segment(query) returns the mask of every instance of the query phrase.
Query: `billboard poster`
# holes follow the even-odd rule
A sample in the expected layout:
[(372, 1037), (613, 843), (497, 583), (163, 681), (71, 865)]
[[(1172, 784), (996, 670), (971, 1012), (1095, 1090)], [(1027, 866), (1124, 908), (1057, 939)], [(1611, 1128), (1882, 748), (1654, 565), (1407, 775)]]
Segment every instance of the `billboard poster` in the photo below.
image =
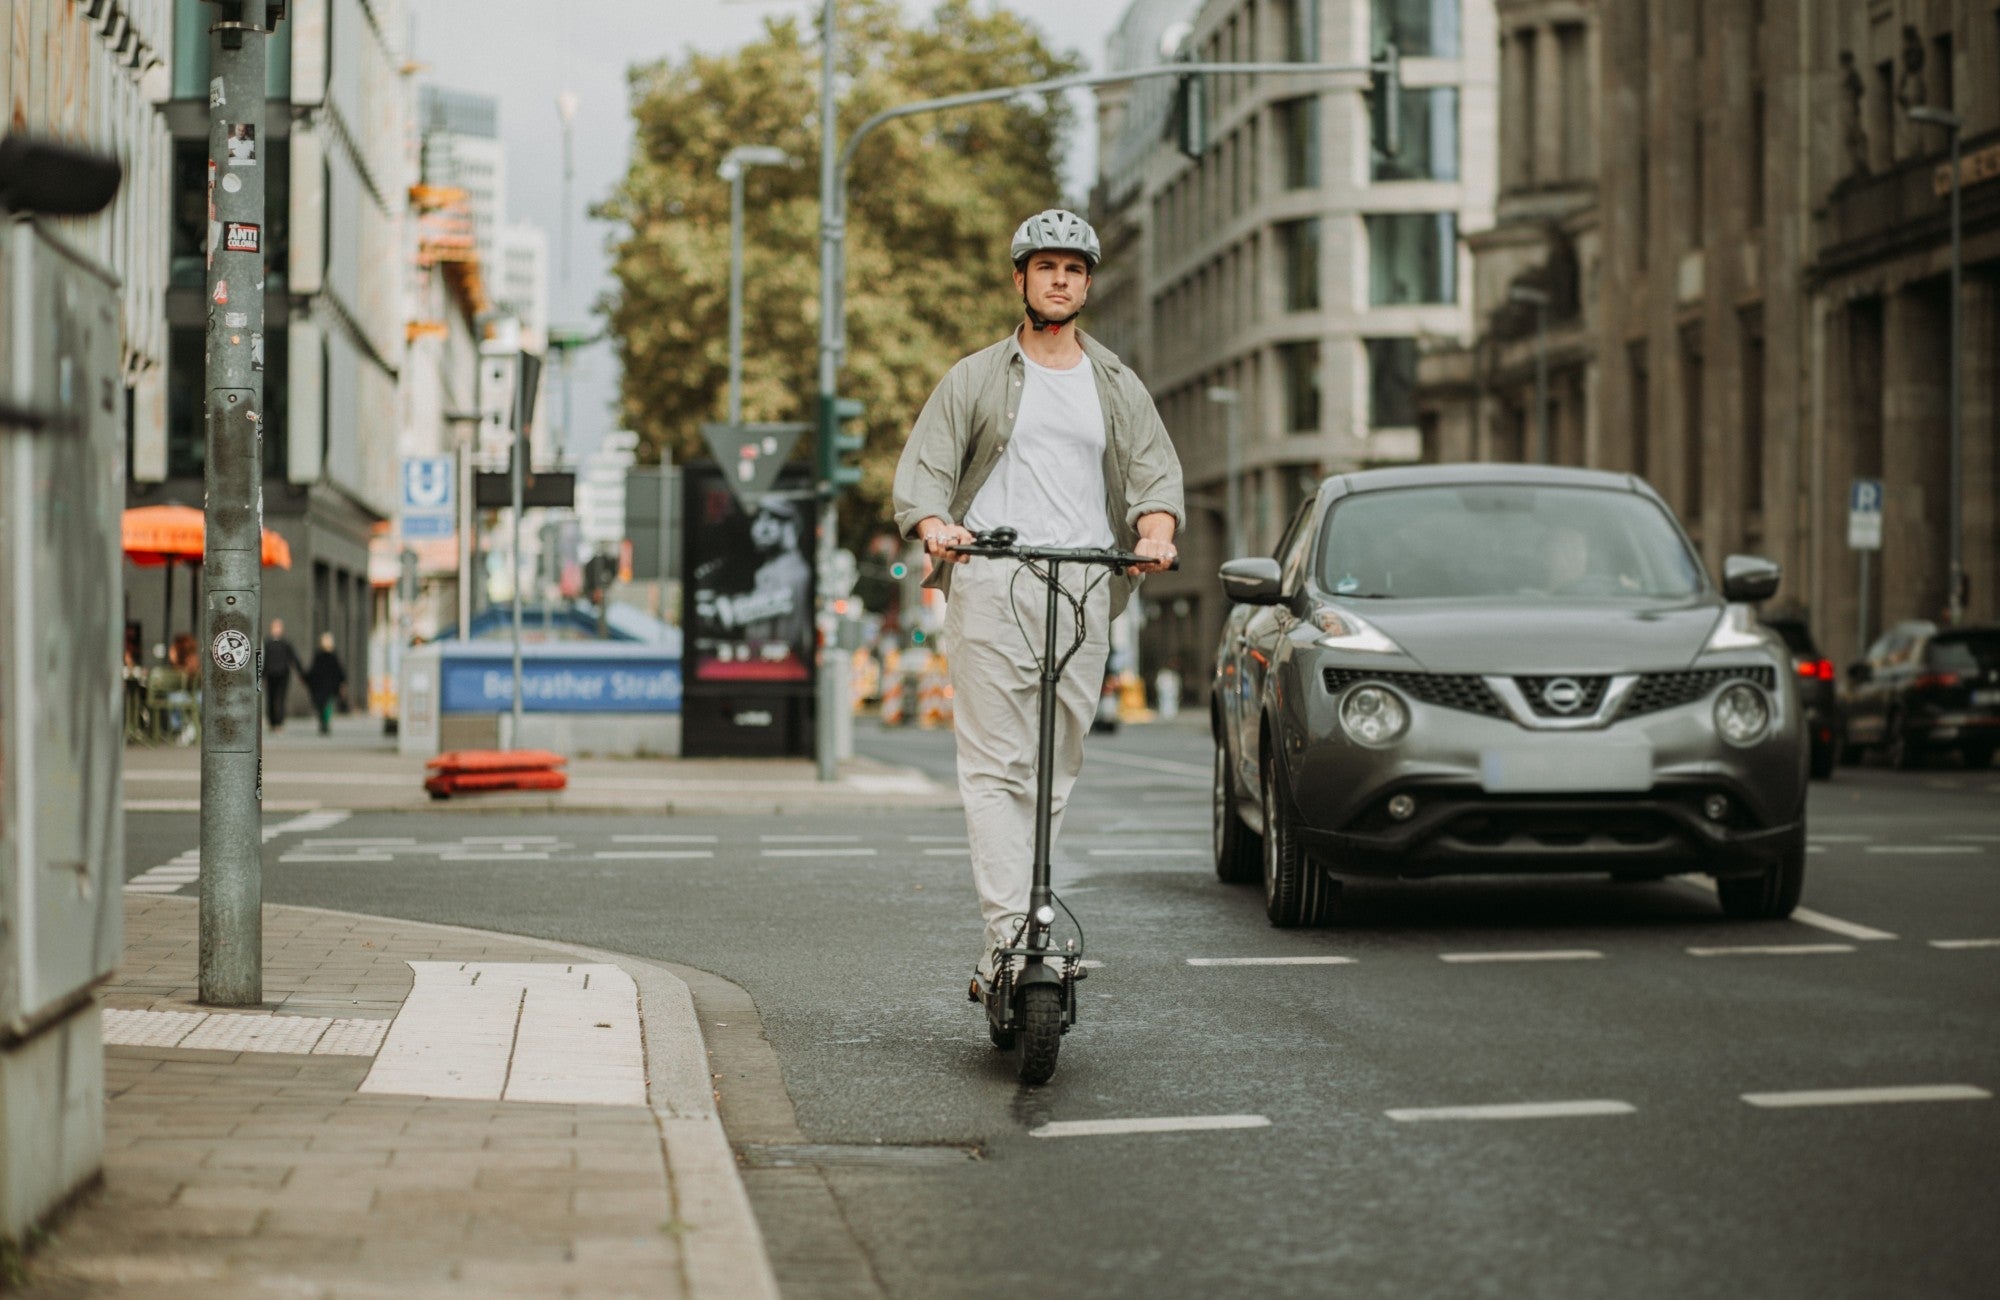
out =
[(814, 514), (810, 478), (804, 466), (786, 467), (774, 492), (764, 497), (758, 508), (746, 514), (720, 471), (711, 464), (694, 464), (684, 470), (684, 599), (685, 661), (690, 682), (723, 684), (806, 683), (811, 680), (815, 634), (813, 553)]

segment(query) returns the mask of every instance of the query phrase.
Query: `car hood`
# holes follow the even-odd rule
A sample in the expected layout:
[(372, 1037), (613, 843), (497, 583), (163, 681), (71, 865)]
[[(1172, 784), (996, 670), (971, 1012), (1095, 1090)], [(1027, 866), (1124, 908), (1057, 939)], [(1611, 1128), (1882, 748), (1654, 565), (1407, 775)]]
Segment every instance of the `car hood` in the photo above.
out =
[(1572, 604), (1540, 605), (1471, 603), (1463, 601), (1360, 601), (1340, 603), (1377, 627), (1431, 672), (1496, 674), (1605, 673), (1676, 669), (1689, 665), (1703, 649), (1725, 609), (1711, 602), (1638, 605)]

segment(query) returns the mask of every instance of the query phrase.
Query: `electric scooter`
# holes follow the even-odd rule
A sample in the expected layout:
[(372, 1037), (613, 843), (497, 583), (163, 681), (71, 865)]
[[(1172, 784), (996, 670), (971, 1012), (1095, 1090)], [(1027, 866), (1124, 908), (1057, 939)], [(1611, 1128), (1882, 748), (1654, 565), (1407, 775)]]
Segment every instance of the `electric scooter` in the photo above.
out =
[[(1076, 1021), (1076, 984), (1086, 977), (1080, 935), (1059, 951), (1052, 946), (1052, 929), (1060, 903), (1051, 886), (1052, 791), (1058, 687), (1063, 669), (1083, 643), (1086, 636), (1082, 600), (1061, 587), (1058, 574), (1063, 564), (1099, 565), (1114, 571), (1151, 563), (1145, 556), (1113, 549), (1020, 546), (1014, 528), (998, 528), (975, 534), (973, 543), (950, 548), (967, 556), (1024, 561), (1023, 570), (1036, 576), (1048, 590), (1041, 662), (1034, 846), (1029, 911), (1013, 945), (995, 950), (999, 960), (993, 980), (982, 993), (992, 1042), (998, 1050), (1019, 1052), (1018, 1075), (1023, 1083), (1042, 1084), (1054, 1076), (1061, 1038)], [(1058, 657), (1057, 620), (1059, 599), (1069, 600), (1075, 617), (1075, 638)]]

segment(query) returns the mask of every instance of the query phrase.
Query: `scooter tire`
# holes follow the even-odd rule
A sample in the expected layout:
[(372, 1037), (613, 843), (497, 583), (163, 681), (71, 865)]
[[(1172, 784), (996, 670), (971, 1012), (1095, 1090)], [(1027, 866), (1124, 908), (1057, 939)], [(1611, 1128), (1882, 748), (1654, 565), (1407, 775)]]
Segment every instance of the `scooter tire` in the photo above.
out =
[(1055, 985), (1037, 984), (1026, 987), (1022, 993), (1019, 1038), (1019, 1078), (1023, 1084), (1036, 1085), (1045, 1083), (1054, 1075), (1062, 1035), (1064, 1014), (1061, 989)]

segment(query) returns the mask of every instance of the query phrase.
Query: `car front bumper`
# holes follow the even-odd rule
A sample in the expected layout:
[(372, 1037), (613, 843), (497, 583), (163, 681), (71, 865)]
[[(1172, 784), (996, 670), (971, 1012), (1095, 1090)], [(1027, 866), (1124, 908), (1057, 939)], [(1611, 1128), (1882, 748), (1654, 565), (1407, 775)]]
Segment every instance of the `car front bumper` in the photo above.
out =
[[(1349, 740), (1336, 719), (1338, 692), (1313, 701), (1303, 727), (1289, 738), (1287, 772), (1304, 844), (1338, 873), (1416, 877), (1451, 874), (1602, 871), (1645, 873), (1695, 869), (1721, 875), (1760, 873), (1797, 845), (1803, 834), (1808, 734), (1794, 694), (1772, 691), (1773, 720), (1765, 740), (1742, 749), (1723, 742), (1714, 729), (1711, 694), (1695, 702), (1585, 730), (1531, 730), (1513, 721), (1404, 698), (1412, 716), (1408, 732), (1392, 745), (1372, 749)], [(1554, 788), (1528, 789), (1497, 778), (1496, 755), (1571, 773)], [(1609, 788), (1591, 788), (1590, 768), (1621, 773)], [(1407, 794), (1416, 806), (1404, 818), (1392, 815), (1391, 800)]]

